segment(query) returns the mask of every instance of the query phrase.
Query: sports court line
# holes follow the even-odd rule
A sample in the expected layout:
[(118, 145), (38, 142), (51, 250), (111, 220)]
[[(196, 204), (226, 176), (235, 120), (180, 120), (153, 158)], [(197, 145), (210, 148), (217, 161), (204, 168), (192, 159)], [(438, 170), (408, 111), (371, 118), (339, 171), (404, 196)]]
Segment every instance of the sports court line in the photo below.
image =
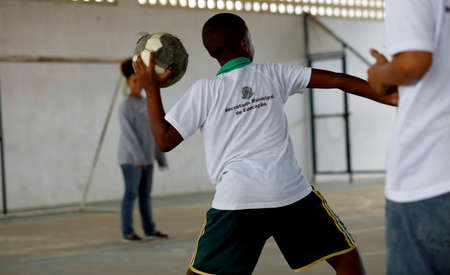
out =
[(362, 233), (375, 231), (384, 230), (385, 228), (385, 226), (378, 226), (379, 227), (362, 228), (364, 229), (355, 230), (351, 230), (351, 233)]
[(386, 255), (386, 251), (376, 251), (372, 252), (362, 252), (362, 256), (375, 256)]

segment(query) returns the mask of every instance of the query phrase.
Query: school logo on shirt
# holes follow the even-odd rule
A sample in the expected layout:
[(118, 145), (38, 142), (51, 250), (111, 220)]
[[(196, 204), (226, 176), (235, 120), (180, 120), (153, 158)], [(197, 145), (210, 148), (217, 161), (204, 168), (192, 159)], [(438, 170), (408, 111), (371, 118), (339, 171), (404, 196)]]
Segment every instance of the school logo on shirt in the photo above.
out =
[(242, 92), (242, 99), (250, 99), (254, 94), (251, 87), (245, 86), (247, 87), (243, 87)]

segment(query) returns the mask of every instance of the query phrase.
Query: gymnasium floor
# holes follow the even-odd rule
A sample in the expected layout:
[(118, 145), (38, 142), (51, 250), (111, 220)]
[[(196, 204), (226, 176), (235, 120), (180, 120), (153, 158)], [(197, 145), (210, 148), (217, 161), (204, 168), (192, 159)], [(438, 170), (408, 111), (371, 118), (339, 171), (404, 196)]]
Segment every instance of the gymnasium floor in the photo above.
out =
[[(109, 274), (146, 274), (151, 275), (184, 274), (191, 258), (196, 240), (212, 195), (208, 193), (172, 197), (156, 198), (154, 202), (154, 214), (159, 228), (170, 235), (171, 239), (128, 244), (120, 242), (119, 211), (91, 211), (28, 216), (15, 214), (0, 218), (0, 274)], [(331, 206), (346, 224), (359, 245), (368, 274), (378, 275), (385, 274), (384, 215), (383, 179), (367, 181), (356, 180), (354, 184), (332, 182), (319, 184), (318, 188), (325, 196)], [(297, 274), (291, 272), (273, 240), (269, 239), (260, 258), (254, 274), (259, 275)], [(325, 263), (320, 263), (298, 274), (334, 274), (331, 268)], [(94, 206), (110, 209), (119, 209), (119, 202), (111, 202)], [(136, 212), (135, 219), (136, 229), (141, 233), (139, 218)]]

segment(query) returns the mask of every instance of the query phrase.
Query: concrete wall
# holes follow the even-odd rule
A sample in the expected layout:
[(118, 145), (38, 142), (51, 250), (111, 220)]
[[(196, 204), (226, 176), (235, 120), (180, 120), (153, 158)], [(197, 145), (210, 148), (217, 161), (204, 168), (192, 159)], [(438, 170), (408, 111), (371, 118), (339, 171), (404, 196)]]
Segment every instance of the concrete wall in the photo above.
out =
[[(6, 168), (8, 205), (12, 209), (47, 206), (79, 202), (92, 163), (99, 136), (119, 73), (119, 68), (115, 65), (0, 63), (0, 70), (6, 150)], [(135, 0), (121, 0), (117, 6), (89, 5), (56, 1), (2, 0), (0, 4), (0, 55), (30, 55), (124, 57), (131, 54), (138, 31), (165, 31), (179, 35), (190, 55), (190, 61), (186, 75), (179, 83), (163, 91), (163, 100), (167, 111), (196, 79), (212, 75), (220, 66), (208, 56), (201, 43), (201, 26), (214, 12), (206, 11), (143, 7), (139, 6)], [(276, 62), (304, 65), (303, 29), (301, 17), (242, 13), (251, 30), (256, 50), (256, 63)], [(204, 153), (201, 136), (197, 134), (168, 154), (170, 170), (162, 173), (156, 170), (153, 195), (178, 194), (211, 190), (205, 167)], [(364, 167), (382, 167), (384, 160), (385, 138), (388, 132), (384, 122), (385, 117), (393, 116), (383, 108), (359, 99), (352, 99), (352, 109), (361, 114), (352, 130), (358, 143), (356, 147)], [(117, 199), (121, 197), (123, 190), (122, 177), (117, 162), (117, 147), (119, 132), (116, 107), (105, 141), (88, 199), (94, 201)], [(309, 146), (306, 96), (296, 95), (291, 98), (286, 107), (289, 119), (291, 133), (299, 164), (309, 170)], [(367, 42), (382, 39), (367, 40), (373, 32), (378, 36), (382, 31), (382, 22), (364, 21), (324, 20), (361, 51), (366, 52), (369, 46)], [(375, 140), (363, 132), (367, 130), (368, 122), (377, 128), (368, 130), (383, 133)], [(349, 26), (355, 27), (355, 21), (366, 26), (350, 31)], [(325, 142), (334, 142), (332, 136)], [(363, 75), (365, 70), (355, 70)], [(340, 164), (334, 161), (331, 166)]]
[[(350, 140), (352, 148), (351, 156), (353, 169), (358, 171), (375, 170), (385, 170), (385, 157), (390, 135), (395, 123), (395, 108), (377, 103), (360, 97), (349, 95), (350, 119)], [(385, 53), (384, 36), (384, 21), (358, 20), (344, 20), (329, 18), (320, 18), (320, 20), (360, 53), (369, 61), (373, 61), (369, 53), (369, 48), (375, 48)], [(340, 170), (345, 169), (345, 162), (344, 158), (345, 150), (342, 128), (342, 120), (335, 120), (321, 121), (319, 127), (319, 168), (330, 170)], [(316, 105), (320, 112), (325, 113), (342, 111), (342, 105), (335, 103), (342, 101), (342, 96), (339, 91), (332, 95), (326, 92), (319, 92), (317, 98)], [(367, 66), (353, 54), (347, 50), (347, 72), (365, 79)], [(318, 33), (312, 33), (315, 40), (311, 41), (315, 45), (325, 45), (329, 48), (336, 49), (336, 42), (330, 42), (328, 36)], [(338, 61), (322, 62), (313, 65), (318, 67), (333, 68), (339, 69), (341, 65)], [(316, 32), (320, 31), (313, 27)]]

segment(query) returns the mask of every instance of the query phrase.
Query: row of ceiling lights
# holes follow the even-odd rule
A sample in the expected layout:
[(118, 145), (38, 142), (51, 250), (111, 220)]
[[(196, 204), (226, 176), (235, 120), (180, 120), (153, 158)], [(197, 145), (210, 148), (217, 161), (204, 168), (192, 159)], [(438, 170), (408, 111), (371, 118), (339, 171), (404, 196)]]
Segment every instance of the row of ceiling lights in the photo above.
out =
[[(228, 0), (137, 0), (141, 5), (150, 4), (150, 5), (173, 6), (179, 6), (184, 8), (215, 9), (233, 11), (233, 10), (251, 12), (267, 12), (283, 14), (299, 15), (303, 13), (309, 13), (313, 15), (324, 16), (349, 18), (384, 19), (384, 11), (381, 9), (376, 9), (351, 7), (346, 7), (311, 5), (298, 4), (300, 0), (281, 2), (248, 1), (234, 0), (236, 1)], [(309, 1), (310, 2), (316, 0), (303, 0), (303, 2)]]
[[(266, 12), (282, 14), (299, 15), (303, 13), (308, 13), (313, 15), (334, 17), (351, 18), (378, 19), (383, 19), (385, 15), (384, 10), (385, 4), (385, 0), (289, 0), (267, 1), (260, 0), (256, 1), (240, 0), (137, 0), (139, 4), (143, 5), (147, 4), (165, 6), (178, 6), (184, 8), (214, 9), (231, 11), (262, 12)], [(117, 0), (71, 0), (74, 2), (111, 3), (116, 3)]]
[(117, 1), (115, 0), (70, 0), (73, 2), (77, 2), (92, 3), (114, 3)]
[[(277, 2), (291, 2), (316, 5), (315, 4), (339, 6), (360, 7), (381, 9), (385, 7), (385, 1), (383, 0), (284, 0), (274, 1)], [(138, 3), (141, 4), (151, 3), (151, 0), (138, 0)]]
[[(321, 4), (334, 5), (351, 6), (355, 6), (377, 8), (384, 8), (385, 6), (385, 1), (383, 0), (293, 0), (286, 0), (286, 2), (302, 2), (306, 4), (310, 3), (313, 4)], [(100, 3), (105, 2), (109, 3), (113, 3), (117, 0), (71, 0), (74, 2), (95, 2)], [(141, 4), (145, 4), (148, 0), (139, 0), (137, 1)]]

